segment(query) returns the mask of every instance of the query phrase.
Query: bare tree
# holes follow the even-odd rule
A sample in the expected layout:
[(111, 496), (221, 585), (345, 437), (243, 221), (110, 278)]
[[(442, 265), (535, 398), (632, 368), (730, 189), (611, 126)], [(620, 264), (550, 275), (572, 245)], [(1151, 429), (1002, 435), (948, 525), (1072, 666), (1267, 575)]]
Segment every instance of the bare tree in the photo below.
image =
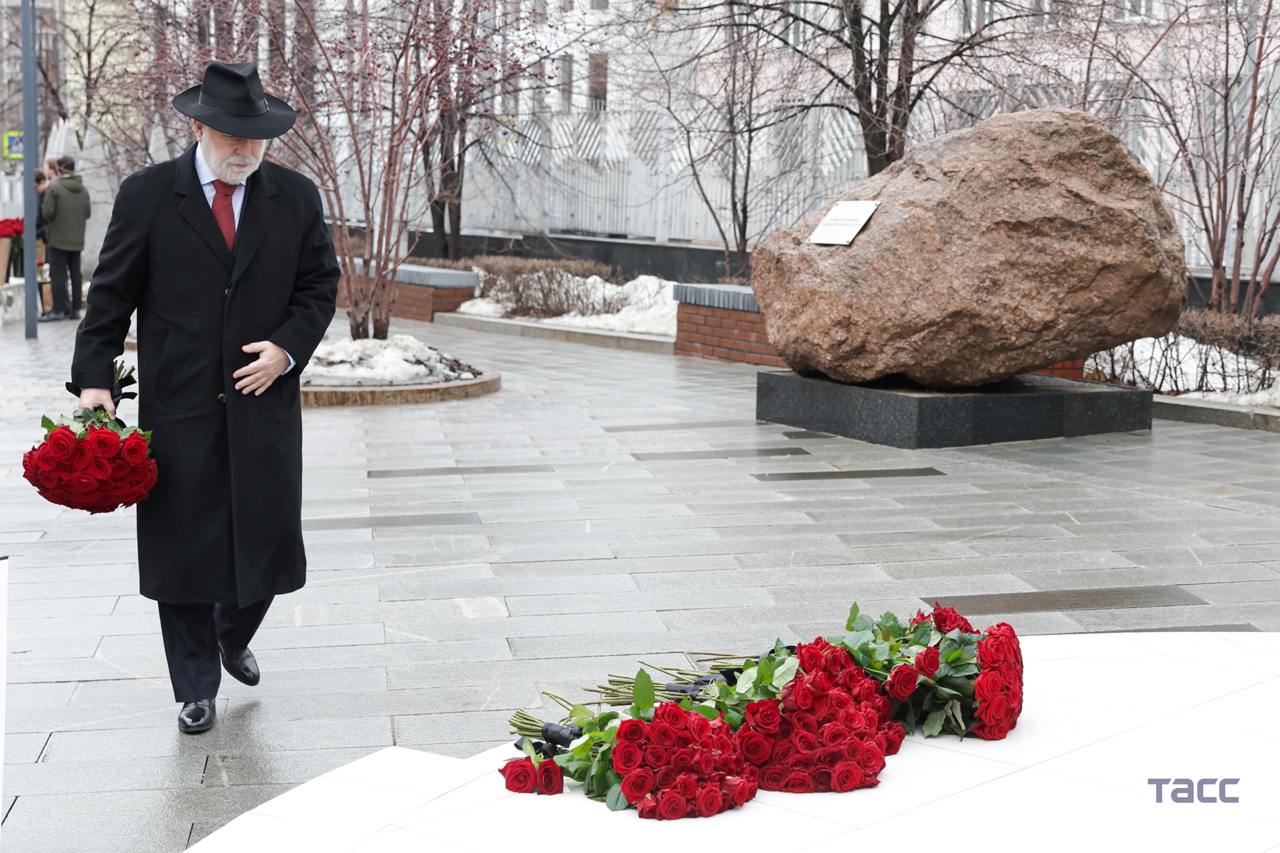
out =
[[(974, 76), (988, 78), (988, 64), (1020, 56), (1004, 52), (1000, 44), (1022, 20), (1040, 15), (1017, 0), (965, 0), (961, 5), (945, 0), (881, 0), (876, 4), (863, 0), (694, 0), (671, 5), (679, 14), (728, 15), (778, 47), (777, 57), (790, 59), (806, 72), (798, 89), (805, 93), (804, 110), (833, 109), (847, 113), (858, 121), (863, 139), (868, 174), (874, 175), (904, 154), (912, 112), (930, 94), (944, 96), (938, 85), (955, 66), (962, 65)], [(963, 22), (956, 14), (957, 4), (964, 9)]]
[[(642, 81), (636, 92), (638, 101), (659, 112), (673, 131), (677, 160), (683, 162), (695, 192), (712, 219), (724, 249), (726, 274), (731, 278), (745, 274), (746, 258), (755, 234), (768, 227), (781, 210), (775, 198), (795, 188), (795, 176), (777, 167), (787, 159), (769, 145), (769, 131), (778, 129), (804, 112), (796, 106), (797, 75), (774, 39), (748, 23), (744, 11), (727, 0), (717, 7), (693, 11), (671, 6), (647, 19), (629, 22), (632, 43), (646, 45), (635, 75)], [(680, 47), (675, 51), (665, 49), (674, 42)]]
[(1211, 275), (1209, 293), (1201, 295), (1212, 310), (1257, 317), (1280, 260), (1280, 47), (1280, 11), (1273, 0), (1244, 0), (1238, 3), (1174, 0), (1165, 18), (1117, 36), (1098, 26), (1088, 31), (1089, 80), (1094, 81), (1088, 106), (1125, 122), (1142, 134), (1155, 156), (1146, 158), (1176, 215), (1194, 230), (1194, 243), (1207, 260)]

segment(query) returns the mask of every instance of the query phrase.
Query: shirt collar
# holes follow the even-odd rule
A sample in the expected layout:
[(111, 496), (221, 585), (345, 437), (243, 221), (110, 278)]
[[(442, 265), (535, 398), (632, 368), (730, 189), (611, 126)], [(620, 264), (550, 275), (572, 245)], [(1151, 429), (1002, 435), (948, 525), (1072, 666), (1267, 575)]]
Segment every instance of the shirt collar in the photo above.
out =
[(197, 141), (195, 152), (195, 167), (198, 179), (202, 185), (206, 185), (212, 182), (216, 177), (208, 166), (203, 157), (200, 143)]

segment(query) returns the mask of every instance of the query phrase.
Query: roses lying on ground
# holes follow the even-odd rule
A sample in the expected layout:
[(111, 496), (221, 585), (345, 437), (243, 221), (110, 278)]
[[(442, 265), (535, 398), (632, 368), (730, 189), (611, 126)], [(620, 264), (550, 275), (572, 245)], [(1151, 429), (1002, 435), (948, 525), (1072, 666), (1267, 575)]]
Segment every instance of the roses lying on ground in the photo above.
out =
[(561, 794), (564, 787), (563, 770), (552, 760), (541, 760), (536, 766), (530, 756), (509, 760), (499, 771), (504, 778), (506, 789), (516, 793)]

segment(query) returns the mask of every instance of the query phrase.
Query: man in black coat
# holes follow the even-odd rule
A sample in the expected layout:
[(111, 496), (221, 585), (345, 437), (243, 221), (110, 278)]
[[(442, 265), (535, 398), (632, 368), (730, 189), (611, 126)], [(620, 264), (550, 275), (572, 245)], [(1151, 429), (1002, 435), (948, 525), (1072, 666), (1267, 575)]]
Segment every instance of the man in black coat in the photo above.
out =
[(236, 680), (256, 685), (260, 673), (248, 645), (274, 597), (304, 586), (306, 562), (301, 526), (302, 442), (299, 377), (334, 315), (339, 270), (317, 187), (304, 175), (262, 159), (268, 140), (289, 131), (297, 115), (285, 102), (263, 93), (255, 64), (211, 62), (201, 83), (174, 98), (174, 107), (192, 119), (197, 142), (176, 159), (144, 168), (122, 181), (76, 338), (71, 386), (84, 406), (112, 411), (112, 370), (136, 308), (140, 427), (149, 431), (160, 478), (149, 496), (136, 507), (141, 595), (156, 600), (175, 700), (183, 703), (177, 725), (190, 734), (213, 726), (221, 663)]

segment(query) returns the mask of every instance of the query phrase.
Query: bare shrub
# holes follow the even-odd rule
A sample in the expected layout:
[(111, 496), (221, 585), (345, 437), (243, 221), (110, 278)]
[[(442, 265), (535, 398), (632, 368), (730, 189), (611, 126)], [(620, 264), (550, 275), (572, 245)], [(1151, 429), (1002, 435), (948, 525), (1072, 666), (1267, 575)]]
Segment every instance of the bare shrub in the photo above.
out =
[(1280, 315), (1254, 319), (1247, 316), (1200, 309), (1185, 310), (1174, 329), (1163, 337), (1130, 342), (1090, 357), (1085, 370), (1091, 378), (1152, 389), (1160, 393), (1175, 395), (1190, 392), (1219, 391), (1249, 393), (1270, 389), (1280, 366)]
[(577, 259), (544, 259), (509, 256), (478, 256), (455, 261), (429, 260), (430, 265), (478, 270), (481, 279), (476, 295), (509, 305), (508, 316), (549, 317), (575, 312), (581, 315), (615, 313), (625, 305), (625, 297), (621, 289), (609, 288), (602, 290), (584, 285), (582, 280), (596, 277), (616, 285), (617, 273), (612, 267), (596, 261)]

